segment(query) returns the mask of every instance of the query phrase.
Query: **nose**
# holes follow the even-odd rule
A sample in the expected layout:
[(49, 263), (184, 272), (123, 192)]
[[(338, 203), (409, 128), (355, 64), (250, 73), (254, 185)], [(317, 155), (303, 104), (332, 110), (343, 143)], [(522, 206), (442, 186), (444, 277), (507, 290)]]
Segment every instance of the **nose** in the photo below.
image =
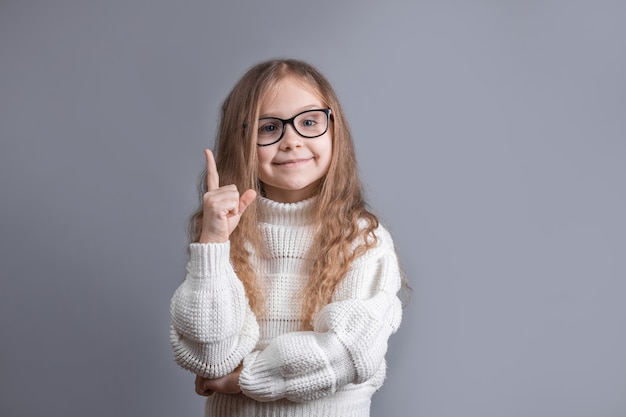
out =
[(285, 131), (283, 137), (280, 142), (281, 148), (288, 149), (296, 148), (301, 146), (302, 140), (303, 138), (296, 132), (294, 127), (292, 123), (287, 123), (285, 126)]

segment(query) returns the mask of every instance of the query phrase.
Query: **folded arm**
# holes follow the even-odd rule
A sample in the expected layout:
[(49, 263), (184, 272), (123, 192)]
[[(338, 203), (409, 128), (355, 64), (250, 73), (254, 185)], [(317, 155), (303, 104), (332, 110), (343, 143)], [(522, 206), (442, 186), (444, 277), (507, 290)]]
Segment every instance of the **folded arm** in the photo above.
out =
[(380, 231), (379, 244), (355, 261), (350, 271), (335, 293), (334, 301), (327, 305), (316, 315), (313, 331), (295, 332), (284, 334), (272, 340), (264, 350), (253, 352), (244, 359), (244, 366), (240, 376), (239, 383), (243, 393), (260, 401), (269, 401), (284, 398), (294, 401), (305, 401), (329, 395), (348, 383), (359, 384), (372, 378), (383, 364), (389, 336), (397, 330), (401, 320), (402, 307), (397, 295), (401, 282), (399, 267), (391, 239), (385, 231)]

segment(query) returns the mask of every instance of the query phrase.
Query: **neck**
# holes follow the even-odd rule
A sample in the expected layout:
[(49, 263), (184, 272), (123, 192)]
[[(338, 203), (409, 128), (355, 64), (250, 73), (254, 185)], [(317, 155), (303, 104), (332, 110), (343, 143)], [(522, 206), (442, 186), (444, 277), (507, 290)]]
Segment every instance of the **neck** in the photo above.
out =
[(320, 182), (318, 181), (296, 190), (287, 190), (270, 186), (272, 185), (263, 184), (263, 196), (278, 203), (296, 203), (313, 197), (317, 195), (319, 191)]
[(266, 223), (278, 225), (305, 225), (311, 223), (316, 209), (316, 199), (312, 198), (293, 203), (283, 203), (274, 201), (264, 197), (259, 197), (257, 200), (257, 220), (261, 223)]

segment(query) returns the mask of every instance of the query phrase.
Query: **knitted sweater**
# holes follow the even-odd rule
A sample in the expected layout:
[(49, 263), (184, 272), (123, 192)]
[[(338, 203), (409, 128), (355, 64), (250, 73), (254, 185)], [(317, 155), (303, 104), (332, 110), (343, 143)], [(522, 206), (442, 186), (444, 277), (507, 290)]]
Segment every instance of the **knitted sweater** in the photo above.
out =
[(206, 399), (206, 416), (218, 417), (225, 416), (288, 416), (361, 417), (368, 416), (372, 394), (382, 385), (386, 373), (385, 356), (389, 336), (396, 331), (400, 323), (402, 310), (397, 294), (401, 284), (401, 278), (393, 243), (387, 231), (381, 226), (376, 230), (377, 244), (353, 262), (347, 275), (335, 291), (331, 302), (314, 317), (313, 331), (301, 331), (302, 317), (298, 295), (308, 279), (305, 263), (315, 230), (311, 222), (314, 198), (289, 205), (258, 197), (258, 215), (260, 232), (269, 250), (265, 256), (252, 254), (252, 263), (267, 291), (266, 309), (262, 316), (256, 318), (249, 306), (244, 289), (229, 260), (230, 242), (209, 244), (191, 243), (186, 278), (174, 294), (171, 303), (171, 341), (176, 362), (182, 367), (204, 377), (217, 378), (230, 373), (243, 361), (243, 368), (239, 381), (242, 393), (233, 395), (216, 393)]

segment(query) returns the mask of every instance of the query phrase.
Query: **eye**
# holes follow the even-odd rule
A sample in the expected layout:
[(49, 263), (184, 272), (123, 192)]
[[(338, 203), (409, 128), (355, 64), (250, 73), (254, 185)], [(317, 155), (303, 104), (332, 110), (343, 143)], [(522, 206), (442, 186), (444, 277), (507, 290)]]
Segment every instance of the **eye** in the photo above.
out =
[(318, 122), (316, 120), (310, 119), (305, 119), (307, 120), (303, 120), (301, 124), (305, 127), (311, 127), (315, 126)]
[(258, 134), (261, 135), (270, 135), (274, 134), (278, 131), (280, 130), (279, 121), (275, 120), (261, 120), (259, 123)]
[(324, 128), (326, 120), (326, 114), (317, 110), (311, 110), (300, 114), (296, 120), (298, 127), (308, 134), (317, 134), (318, 130), (322, 130)]

